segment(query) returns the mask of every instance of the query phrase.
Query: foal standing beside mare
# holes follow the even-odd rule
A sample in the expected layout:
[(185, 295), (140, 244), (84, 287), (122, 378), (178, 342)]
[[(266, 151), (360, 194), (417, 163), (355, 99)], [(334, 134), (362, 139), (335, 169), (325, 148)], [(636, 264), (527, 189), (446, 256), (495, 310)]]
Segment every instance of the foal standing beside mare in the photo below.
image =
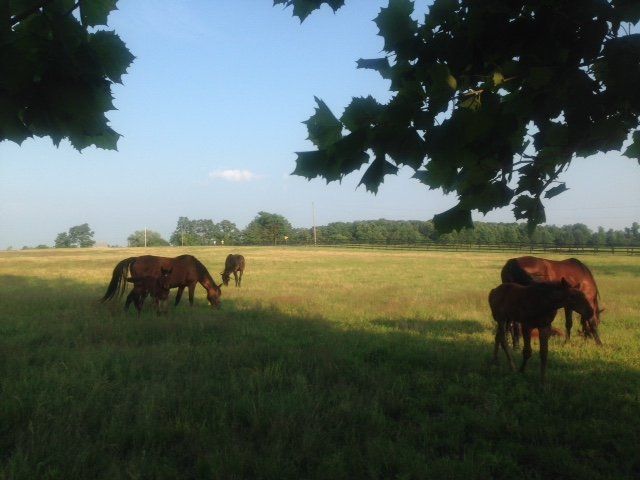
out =
[[(599, 308), (598, 302), (599, 292), (594, 278), (590, 270), (581, 262), (574, 258), (558, 261), (551, 260), (530, 256), (525, 256), (511, 259), (506, 262), (501, 272), (502, 283), (513, 282), (522, 285), (527, 285), (537, 282), (550, 282), (559, 281), (564, 278), (568, 282), (583, 292), (594, 312), (591, 317), (582, 317), (581, 321), (583, 331), (586, 336), (592, 336), (598, 345), (602, 345), (597, 328), (600, 322), (600, 314), (603, 310)], [(565, 342), (569, 342), (572, 325), (572, 309), (565, 306), (565, 327), (566, 331)], [(512, 331), (514, 346), (518, 344), (519, 330), (515, 324)]]
[(224, 286), (228, 286), (230, 279), (230, 274), (233, 273), (235, 281), (235, 286), (240, 288), (242, 279), (243, 272), (245, 268), (245, 259), (243, 255), (235, 254), (229, 254), (225, 261), (225, 265), (224, 270), (221, 274)]
[(166, 313), (166, 305), (170, 289), (169, 279), (172, 271), (171, 269), (165, 269), (161, 267), (160, 276), (156, 278), (151, 276), (137, 277), (131, 277), (126, 279), (127, 282), (131, 282), (134, 285), (132, 294), (128, 297), (124, 307), (127, 311), (132, 300), (138, 312), (138, 317), (140, 317), (141, 311), (145, 300), (148, 294), (153, 298), (156, 308), (157, 314)]
[(544, 382), (548, 352), (548, 341), (551, 334), (551, 324), (559, 308), (568, 308), (579, 313), (584, 318), (591, 318), (594, 314), (590, 303), (584, 294), (576, 285), (571, 287), (564, 278), (559, 282), (547, 282), (535, 283), (525, 286), (514, 283), (504, 283), (492, 290), (489, 295), (489, 302), (493, 318), (498, 324), (494, 345), (493, 362), (497, 363), (498, 350), (501, 345), (513, 371), (515, 366), (506, 341), (506, 330), (510, 322), (517, 322), (521, 325), (524, 343), (523, 354), (523, 361), (519, 370), (523, 373), (527, 362), (532, 355), (531, 342), (531, 330), (536, 327), (539, 331), (541, 370), (541, 377)]
[[(112, 277), (105, 294), (100, 301), (105, 302), (116, 296), (122, 296), (126, 288), (127, 270), (133, 278), (149, 276), (157, 279), (160, 275), (161, 268), (172, 270), (169, 280), (169, 288), (179, 288), (174, 301), (176, 306), (179, 302), (184, 289), (188, 288), (190, 305), (193, 305), (193, 298), (196, 284), (200, 283), (207, 291), (207, 298), (213, 308), (220, 308), (221, 285), (216, 284), (204, 265), (196, 257), (189, 255), (183, 255), (173, 258), (145, 255), (137, 257), (131, 257), (123, 260), (117, 264), (113, 271)], [(127, 298), (128, 303), (132, 302), (135, 295), (132, 291)]]

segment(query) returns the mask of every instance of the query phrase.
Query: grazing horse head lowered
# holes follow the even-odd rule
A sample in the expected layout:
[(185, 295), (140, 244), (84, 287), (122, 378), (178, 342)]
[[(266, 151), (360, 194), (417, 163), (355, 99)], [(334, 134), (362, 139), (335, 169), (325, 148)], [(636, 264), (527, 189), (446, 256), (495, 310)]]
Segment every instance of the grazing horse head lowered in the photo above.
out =
[(224, 271), (221, 273), (223, 284), (228, 287), (231, 273), (233, 273), (235, 281), (235, 286), (240, 288), (245, 265), (245, 259), (243, 255), (235, 254), (229, 254), (225, 260), (225, 264)]
[[(188, 287), (189, 303), (193, 306), (195, 288), (198, 283), (204, 287), (207, 292), (207, 299), (213, 308), (220, 308), (221, 285), (216, 284), (204, 265), (198, 259), (191, 255), (183, 255), (173, 258), (144, 255), (137, 257), (130, 257), (119, 262), (114, 269), (111, 280), (101, 301), (105, 302), (117, 296), (122, 296), (126, 288), (127, 271), (134, 278), (148, 277), (157, 278), (161, 275), (162, 269), (171, 270), (168, 279), (169, 288), (178, 288), (175, 300), (175, 306), (179, 303), (184, 289)], [(127, 299), (128, 304), (135, 299), (135, 293), (131, 292)]]
[[(597, 345), (602, 345), (598, 330), (600, 322), (600, 314), (605, 310), (599, 307), (599, 291), (593, 275), (587, 266), (577, 259), (571, 258), (559, 261), (546, 259), (530, 256), (525, 256), (511, 259), (506, 262), (501, 272), (502, 283), (511, 282), (526, 285), (538, 282), (550, 282), (559, 281), (563, 278), (583, 292), (594, 313), (589, 317), (581, 315), (582, 330), (585, 336), (594, 338)], [(572, 324), (572, 311), (580, 312), (571, 307), (564, 307), (565, 315), (565, 343), (570, 340)], [(514, 346), (519, 344), (519, 330), (516, 323), (511, 330)]]

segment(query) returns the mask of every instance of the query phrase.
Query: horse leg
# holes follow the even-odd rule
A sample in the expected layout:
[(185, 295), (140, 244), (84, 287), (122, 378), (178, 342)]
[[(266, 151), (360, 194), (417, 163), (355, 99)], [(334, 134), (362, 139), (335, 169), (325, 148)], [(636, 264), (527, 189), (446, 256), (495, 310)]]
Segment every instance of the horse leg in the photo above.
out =
[(539, 329), (540, 353), (541, 380), (543, 384), (545, 381), (545, 376), (547, 363), (548, 351), (548, 342), (551, 335), (551, 327), (550, 325)]
[(496, 331), (494, 344), (493, 359), (492, 361), (494, 365), (498, 365), (498, 353), (500, 346), (500, 325), (498, 322), (498, 326)]
[(526, 325), (522, 325), (523, 347), (523, 358), (522, 363), (520, 367), (520, 372), (524, 373), (527, 362), (532, 355), (531, 338), (531, 328)]
[(565, 329), (566, 333), (565, 338), (565, 344), (570, 341), (570, 337), (572, 326), (572, 312), (570, 309), (566, 308), (564, 309), (565, 313)]
[(239, 273), (238, 287), (241, 287), (242, 276), (243, 274), (243, 270), (240, 270)]
[(590, 329), (595, 341), (598, 346), (602, 346), (602, 343), (600, 339), (596, 323), (595, 317), (593, 317), (588, 321), (588, 325), (590, 326)]
[(235, 286), (238, 287), (239, 285), (238, 279), (238, 275), (237, 271), (234, 271), (233, 273), (235, 281)]
[[(496, 342), (498, 342), (504, 351), (507, 357), (511, 370), (515, 371), (516, 368), (507, 344), (506, 335), (506, 326), (507, 322), (498, 322), (498, 330), (496, 334)], [(497, 350), (497, 344), (494, 348), (494, 350)], [(496, 356), (497, 352), (494, 352), (494, 357)]]
[(511, 321), (511, 326), (510, 331), (512, 339), (513, 349), (519, 349), (520, 345), (520, 337), (521, 327), (520, 322), (514, 321), (512, 323)]
[(175, 304), (173, 305), (178, 305), (181, 299), (181, 297), (185, 288), (185, 286), (179, 286), (177, 291), (175, 299)]
[(193, 282), (188, 285), (188, 289), (189, 301), (190, 305), (193, 306), (194, 300), (194, 293), (196, 284)]
[(125, 302), (124, 310), (127, 311), (132, 301), (137, 308), (137, 294), (132, 290), (128, 295)]
[(134, 303), (138, 313), (138, 318), (140, 318), (144, 302), (146, 295), (137, 295)]

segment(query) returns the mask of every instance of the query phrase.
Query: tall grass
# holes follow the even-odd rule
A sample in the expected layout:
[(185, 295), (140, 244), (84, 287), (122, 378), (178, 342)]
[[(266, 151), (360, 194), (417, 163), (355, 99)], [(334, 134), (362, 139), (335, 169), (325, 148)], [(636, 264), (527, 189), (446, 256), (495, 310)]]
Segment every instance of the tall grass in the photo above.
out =
[(248, 262), (242, 288), (223, 287), (223, 309), (213, 311), (199, 286), (192, 309), (185, 299), (166, 316), (157, 317), (149, 306), (140, 318), (122, 311), (122, 301), (98, 304), (118, 260), (145, 252), (170, 256), (189, 252), (199, 257), (218, 281), (228, 249), (190, 248), (0, 252), (0, 479), (215, 478), (400, 478), (639, 478), (640, 466), (640, 258), (616, 256), (580, 257), (594, 272), (606, 310), (601, 328), (602, 349), (576, 335), (567, 346), (559, 338), (551, 341), (547, 386), (540, 387), (536, 346), (525, 376), (509, 372), (503, 357), (498, 368), (490, 364), (494, 327), (487, 304), (487, 292), (498, 284), (505, 254), (329, 251), (300, 248), (241, 248)]

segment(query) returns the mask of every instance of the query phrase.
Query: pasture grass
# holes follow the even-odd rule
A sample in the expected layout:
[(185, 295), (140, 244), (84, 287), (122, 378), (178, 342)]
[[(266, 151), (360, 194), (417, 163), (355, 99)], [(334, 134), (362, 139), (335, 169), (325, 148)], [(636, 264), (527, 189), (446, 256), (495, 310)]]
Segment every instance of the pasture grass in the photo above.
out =
[[(192, 309), (186, 299), (166, 316), (157, 317), (148, 303), (141, 317), (122, 311), (123, 300), (99, 304), (116, 263), (125, 257), (149, 253), (170, 256), (191, 252), (204, 262), (217, 281), (228, 250), (219, 248), (105, 249), (0, 252), (0, 479), (175, 479), (297, 479), (558, 478), (605, 479), (640, 478), (640, 257), (604, 255), (580, 257), (594, 272), (606, 310), (601, 328), (602, 349), (578, 336), (576, 321), (571, 344), (551, 340), (547, 385), (540, 386), (537, 344), (525, 375), (511, 373), (501, 352), (499, 367), (490, 365), (494, 328), (487, 303), (487, 292), (499, 283), (500, 271), (509, 254), (324, 250), (308, 248), (233, 248), (248, 259), (242, 288), (223, 287), (223, 309), (211, 310), (200, 286)], [(554, 326), (562, 328), (563, 320), (559, 314)]]

